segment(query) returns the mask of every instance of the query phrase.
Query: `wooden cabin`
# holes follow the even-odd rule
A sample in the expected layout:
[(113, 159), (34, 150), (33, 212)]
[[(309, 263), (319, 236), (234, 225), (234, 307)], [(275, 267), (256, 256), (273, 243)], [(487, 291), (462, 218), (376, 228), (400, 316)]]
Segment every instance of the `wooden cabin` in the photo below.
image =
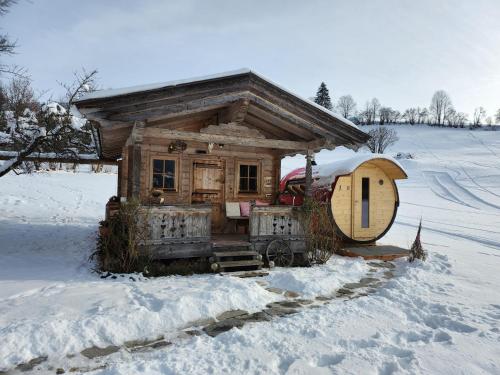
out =
[[(312, 175), (313, 179), (312, 186), (313, 196), (318, 200), (329, 203), (331, 223), (341, 238), (350, 242), (363, 243), (373, 242), (381, 238), (390, 228), (394, 222), (399, 204), (399, 197), (395, 179), (406, 179), (407, 175), (399, 163), (392, 158), (381, 155), (368, 154), (313, 167)], [(302, 204), (305, 180), (305, 168), (300, 168), (291, 172), (283, 178), (280, 184), (280, 202), (284, 204), (297, 205)]]
[(295, 252), (300, 250), (300, 243), (293, 240), (301, 237), (300, 225), (296, 221), (292, 207), (275, 205), (279, 191), (281, 159), (287, 155), (304, 154), (306, 166), (310, 169), (312, 154), (322, 149), (332, 149), (339, 145), (357, 148), (370, 137), (352, 123), (313, 103), (299, 97), (250, 70), (242, 70), (193, 79), (122, 89), (98, 91), (85, 96), (76, 103), (78, 110), (96, 125), (99, 155), (102, 159), (118, 161), (118, 196), (122, 202), (135, 197), (149, 210), (151, 229), (150, 245), (156, 258), (204, 257), (213, 255), (214, 251), (228, 244), (245, 246), (260, 253), (266, 251), (271, 241), (280, 237)]

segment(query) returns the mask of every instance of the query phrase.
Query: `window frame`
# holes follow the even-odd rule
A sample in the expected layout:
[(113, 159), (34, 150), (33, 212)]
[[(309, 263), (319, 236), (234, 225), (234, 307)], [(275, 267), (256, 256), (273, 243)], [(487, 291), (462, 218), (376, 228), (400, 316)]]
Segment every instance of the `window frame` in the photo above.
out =
[(370, 177), (362, 177), (361, 182), (361, 228), (366, 229), (370, 228), (370, 193), (371, 195), (370, 189), (371, 181)]
[[(178, 193), (179, 175), (180, 175), (179, 170), (179, 163), (178, 158), (174, 157), (154, 155), (150, 159), (150, 174), (151, 172), (150, 183), (151, 189), (155, 189), (160, 190), (167, 194), (169, 193), (174, 194)], [(175, 165), (174, 178), (174, 187), (173, 189), (154, 187), (154, 174), (160, 174), (154, 172), (154, 160), (169, 161), (174, 161)], [(165, 176), (165, 172), (163, 172), (162, 175)]]
[[(260, 161), (252, 160), (238, 160), (236, 164), (236, 182), (235, 180), (237, 195), (259, 195), (261, 192), (261, 172), (262, 170)], [(240, 180), (241, 178), (240, 174), (240, 170), (241, 166), (254, 166), (257, 168), (256, 175), (256, 191), (244, 190), (240, 190)], [(247, 177), (248, 181), (250, 181), (250, 177)]]

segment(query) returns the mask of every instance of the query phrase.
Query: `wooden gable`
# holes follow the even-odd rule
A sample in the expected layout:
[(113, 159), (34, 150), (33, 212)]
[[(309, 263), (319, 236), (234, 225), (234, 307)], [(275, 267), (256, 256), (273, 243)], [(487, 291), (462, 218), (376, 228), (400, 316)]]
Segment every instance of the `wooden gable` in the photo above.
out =
[(349, 122), (310, 102), (300, 98), (251, 71), (240, 71), (232, 73), (183, 82), (129, 90), (122, 90), (93, 94), (83, 98), (76, 103), (77, 108), (89, 119), (95, 122), (99, 133), (101, 158), (116, 159), (120, 157), (124, 146), (131, 135), (135, 123), (142, 123), (144, 127), (143, 136), (145, 140), (161, 138), (200, 142), (275, 149), (282, 154), (313, 151), (343, 145), (356, 147), (367, 140), (368, 136)]

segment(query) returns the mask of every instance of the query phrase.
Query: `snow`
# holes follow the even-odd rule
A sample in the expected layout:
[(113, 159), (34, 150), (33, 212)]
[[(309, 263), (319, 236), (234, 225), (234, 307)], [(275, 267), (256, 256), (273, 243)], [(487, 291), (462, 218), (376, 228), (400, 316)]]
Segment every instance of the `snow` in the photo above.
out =
[(81, 95), (83, 96), (76, 101), (79, 102), (89, 100), (106, 98), (130, 94), (139, 92), (150, 91), (170, 87), (186, 84), (217, 79), (251, 73), (251, 70), (246, 68), (236, 70), (223, 72), (215, 74), (168, 81), (159, 83), (155, 83), (122, 88), (99, 90)]
[[(234, 373), (257, 374), (500, 374), (500, 170), (500, 133), (412, 126), (396, 126), (400, 141), (390, 149), (389, 156), (400, 152), (411, 153), (415, 158), (400, 161), (410, 178), (398, 182), (401, 204), (395, 224), (381, 242), (404, 246), (411, 245), (421, 216), (423, 220), (422, 241), (429, 254), (428, 261), (409, 264), (403, 259), (396, 261), (395, 277), (373, 295), (352, 300), (334, 300), (327, 305), (263, 323), (252, 323), (212, 338), (205, 335), (175, 341), (171, 346), (139, 354), (120, 352), (104, 358), (95, 364), (107, 363), (107, 367), (92, 374), (177, 374)], [(7, 175), (0, 180), (0, 371), (42, 355), (49, 355), (49, 363), (66, 364), (66, 355), (93, 345), (105, 346), (139, 338), (170, 337), (190, 321), (214, 316), (221, 312), (237, 308), (258, 311), (266, 304), (284, 297), (269, 292), (252, 279), (202, 275), (186, 277), (175, 276), (152, 279), (136, 278), (101, 279), (91, 271), (87, 259), (92, 249), (98, 221), (102, 219), (106, 200), (116, 191), (116, 174), (50, 172), (24, 176)], [(364, 278), (370, 266), (361, 259), (334, 257), (327, 265), (309, 268), (275, 269), (264, 280), (272, 286), (299, 292), (304, 299), (327, 294), (344, 284)], [(316, 155), (318, 164), (355, 155), (351, 150), (340, 148)], [(304, 157), (284, 160), (284, 172), (304, 165)]]
[(107, 98), (154, 90), (197, 82), (205, 81), (234, 76), (251, 73), (257, 76), (263, 80), (275, 86), (293, 96), (321, 110), (337, 120), (357, 129), (359, 129), (354, 123), (314, 102), (308, 99), (302, 97), (287, 89), (282, 86), (277, 84), (260, 74), (247, 68), (241, 68), (241, 69), (230, 71), (209, 75), (169, 81), (160, 83), (156, 83), (122, 88), (112, 89), (100, 90), (85, 94), (77, 100), (77, 103), (82, 101)]
[[(362, 164), (371, 160), (380, 159), (389, 160), (397, 166), (403, 171), (405, 170), (398, 161), (391, 157), (383, 154), (362, 153), (354, 156), (350, 156), (346, 158), (340, 158), (330, 163), (318, 165), (312, 167), (313, 186), (318, 187), (323, 186), (327, 186), (330, 188), (336, 177), (350, 174)], [(305, 168), (301, 167), (289, 173), (291, 179), (300, 179), (305, 178)]]

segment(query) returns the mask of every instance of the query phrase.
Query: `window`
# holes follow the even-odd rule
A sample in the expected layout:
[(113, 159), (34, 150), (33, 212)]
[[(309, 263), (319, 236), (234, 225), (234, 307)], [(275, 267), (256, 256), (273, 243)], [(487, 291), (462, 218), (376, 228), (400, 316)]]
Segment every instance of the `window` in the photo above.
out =
[(362, 218), (361, 227), (364, 228), (369, 228), (369, 193), (370, 179), (368, 178), (362, 178)]
[(258, 193), (258, 165), (254, 164), (239, 164), (239, 192), (244, 193)]
[(164, 160), (160, 159), (153, 159), (153, 188), (161, 189), (169, 191), (176, 191), (176, 161), (172, 159), (168, 159)]

